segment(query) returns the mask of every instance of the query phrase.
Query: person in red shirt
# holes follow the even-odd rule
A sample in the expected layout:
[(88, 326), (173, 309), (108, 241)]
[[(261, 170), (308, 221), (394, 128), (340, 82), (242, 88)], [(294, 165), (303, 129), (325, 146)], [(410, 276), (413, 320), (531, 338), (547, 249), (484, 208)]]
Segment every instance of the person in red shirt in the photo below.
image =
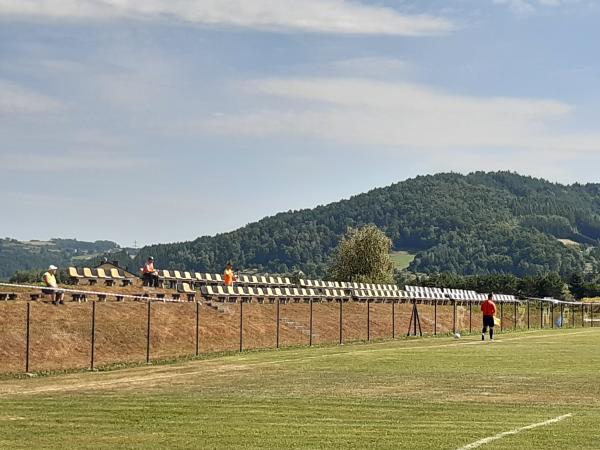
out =
[(494, 294), (490, 293), (487, 300), (483, 302), (481, 306), (481, 310), (483, 315), (483, 319), (482, 340), (483, 342), (485, 339), (485, 333), (489, 327), (490, 340), (493, 340), (494, 328), (495, 324), (494, 319), (496, 311), (496, 306), (492, 299)]

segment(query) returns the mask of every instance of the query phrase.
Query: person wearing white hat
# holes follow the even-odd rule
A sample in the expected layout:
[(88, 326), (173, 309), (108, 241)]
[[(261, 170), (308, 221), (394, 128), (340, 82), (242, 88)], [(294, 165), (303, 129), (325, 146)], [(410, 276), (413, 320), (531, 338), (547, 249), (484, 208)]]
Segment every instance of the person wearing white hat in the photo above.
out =
[(64, 293), (58, 289), (58, 284), (56, 278), (56, 273), (58, 269), (55, 265), (50, 265), (47, 272), (44, 273), (42, 279), (46, 287), (42, 289), (42, 293), (52, 295), (54, 299), (52, 303), (56, 305), (60, 304), (64, 304), (63, 297)]

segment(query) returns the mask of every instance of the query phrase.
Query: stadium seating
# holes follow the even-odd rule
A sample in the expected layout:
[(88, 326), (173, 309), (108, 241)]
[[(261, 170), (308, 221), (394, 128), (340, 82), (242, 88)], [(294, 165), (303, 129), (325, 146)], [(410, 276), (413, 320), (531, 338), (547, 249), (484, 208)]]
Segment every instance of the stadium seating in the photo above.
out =
[(178, 282), (187, 282), (189, 283), (193, 281), (193, 279), (190, 274), (189, 272), (183, 272), (183, 275), (180, 271), (174, 270), (173, 275)]
[(91, 272), (93, 271), (89, 268), (85, 267), (82, 269), (83, 273), (83, 277), (88, 280), (89, 284), (92, 285), (97, 283), (97, 281), (98, 277)]
[(81, 280), (86, 278), (85, 277), (79, 273), (76, 267), (68, 267), (68, 274), (71, 280), (74, 284), (78, 284), (80, 279)]
[(325, 288), (323, 291), (323, 298), (328, 301), (339, 300), (345, 301), (350, 300), (351, 296), (352, 295), (348, 295), (347, 291), (343, 289)]
[(385, 290), (363, 289), (354, 289), (353, 292), (353, 296), (356, 300), (361, 301), (383, 301), (383, 302), (396, 300), (401, 301), (407, 300), (408, 296), (405, 292), (398, 290)]
[(226, 286), (219, 285), (215, 286), (211, 285), (206, 285), (201, 287), (201, 292), (203, 296), (209, 300), (234, 301), (238, 299), (242, 299), (248, 296), (247, 292), (243, 291), (243, 288), (239, 287)]
[(132, 285), (133, 279), (123, 276), (117, 268), (111, 268), (109, 272), (101, 268), (92, 269), (87, 267), (81, 268), (81, 274), (78, 268), (74, 267), (68, 267), (68, 274), (70, 279), (73, 284), (79, 284), (80, 280), (87, 280), (90, 285), (96, 284), (98, 280), (103, 280), (106, 286), (114, 286), (119, 280), (122, 286)]
[(324, 298), (313, 289), (291, 288), (267, 287), (226, 286), (219, 285), (215, 286), (208, 285), (201, 287), (201, 292), (204, 297), (209, 300), (231, 301), (244, 300), (250, 300), (254, 299), (260, 302), (269, 301), (274, 301), (278, 299), (285, 301), (300, 301), (319, 300)]
[[(202, 297), (209, 300), (230, 301), (248, 301), (255, 300), (259, 302), (279, 300), (285, 302), (332, 301), (367, 301), (388, 302), (392, 301), (437, 304), (460, 304), (479, 303), (487, 299), (487, 294), (469, 290), (407, 285), (402, 288), (392, 284), (381, 284), (350, 282), (330, 281), (315, 279), (299, 279), (297, 286), (289, 278), (280, 276), (239, 274), (234, 286), (223, 286), (223, 279), (220, 274), (183, 271), (179, 270), (158, 270), (160, 285), (166, 285), (175, 290), (172, 298), (177, 299), (184, 295), (191, 301), (195, 301), (199, 295), (195, 288), (200, 290)], [(133, 280), (115, 267), (108, 270), (101, 268), (96, 269), (68, 267), (68, 275), (75, 284), (85, 279), (91, 284), (96, 284), (98, 280), (103, 280), (107, 286), (114, 286), (118, 281), (124, 286), (131, 285)], [(497, 302), (518, 302), (514, 295), (494, 294), (493, 299)], [(106, 296), (125, 298), (117, 293), (105, 293), (100, 300), (106, 300)], [(158, 292), (151, 295), (157, 298), (164, 298), (166, 294)], [(0, 294), (0, 300), (6, 300), (10, 298), (7, 294)], [(137, 296), (141, 299), (148, 297), (147, 292)], [(34, 294), (37, 300), (41, 294)]]
[[(244, 287), (277, 287), (281, 288), (294, 286), (290, 279), (285, 277), (238, 274), (234, 285)], [(225, 283), (224, 282), (221, 274), (201, 273), (197, 272), (190, 276), (195, 286), (199, 287), (206, 286), (214, 286)], [(184, 272), (184, 276), (183, 279), (187, 279), (188, 272)]]
[(97, 268), (95, 270), (97, 278), (105, 281), (106, 286), (112, 286), (115, 284), (115, 280), (110, 276), (108, 276), (102, 268)]
[(171, 288), (175, 288), (177, 284), (177, 280), (175, 276), (171, 274), (169, 270), (158, 270), (159, 284), (162, 288), (166, 283)]
[(222, 276), (220, 274), (200, 273), (196, 272), (194, 275), (194, 283), (198, 286), (215, 285), (219, 284), (223, 284)]
[(196, 292), (191, 286), (189, 282), (183, 282), (179, 285), (178, 292), (183, 293), (187, 295), (188, 301), (195, 301)]
[(493, 294), (493, 300), (502, 302), (513, 303), (518, 302), (514, 295), (498, 294)]
[(112, 268), (110, 269), (111, 277), (115, 280), (119, 280), (122, 282), (122, 286), (125, 286), (132, 285), (133, 281), (133, 280), (124, 276), (120, 274), (118, 269), (116, 268)]

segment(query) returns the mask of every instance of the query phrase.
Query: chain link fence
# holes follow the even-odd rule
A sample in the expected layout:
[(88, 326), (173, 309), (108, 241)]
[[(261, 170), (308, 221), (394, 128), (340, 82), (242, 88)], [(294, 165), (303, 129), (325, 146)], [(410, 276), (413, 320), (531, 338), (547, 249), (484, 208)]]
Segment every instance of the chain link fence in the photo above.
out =
[[(40, 372), (73, 369), (94, 369), (118, 364), (147, 363), (158, 360), (191, 357), (212, 353), (390, 339), (412, 335), (423, 336), (480, 333), (482, 326), (482, 316), (477, 302), (447, 301), (423, 303), (397, 300), (392, 302), (320, 301), (304, 302), (239, 302), (235, 303), (207, 302), (164, 303), (155, 301), (69, 303), (59, 307), (41, 302), (0, 302), (0, 373)], [(582, 327), (595, 327), (600, 321), (600, 304), (567, 304), (528, 300), (519, 303), (497, 302), (499, 323), (496, 332), (519, 330)]]

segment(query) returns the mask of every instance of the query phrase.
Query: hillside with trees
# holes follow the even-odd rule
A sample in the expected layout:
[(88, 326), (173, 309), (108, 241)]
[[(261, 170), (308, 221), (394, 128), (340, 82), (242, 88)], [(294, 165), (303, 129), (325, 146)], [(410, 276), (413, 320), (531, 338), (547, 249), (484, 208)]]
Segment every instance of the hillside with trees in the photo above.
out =
[(348, 229), (374, 224), (391, 239), (393, 250), (407, 250), (417, 255), (408, 269), (413, 272), (426, 273), (448, 272), (464, 275), (514, 274), (521, 277), (552, 272), (568, 278), (572, 273), (598, 272), (600, 268), (600, 184), (585, 184), (563, 185), (507, 172), (477, 172), (467, 175), (449, 173), (427, 176), (421, 176), (317, 208), (284, 212), (248, 225), (232, 232), (203, 237), (187, 242), (147, 246), (141, 249), (133, 266), (140, 265), (148, 255), (154, 256), (161, 268), (175, 268), (199, 271), (220, 271), (230, 259), (238, 269), (283, 273), (300, 270), (310, 277), (324, 276), (332, 253)]
[(87, 242), (74, 239), (52, 239), (48, 241), (33, 240), (29, 241), (20, 241), (8, 238), (0, 240), (0, 280), (9, 278), (17, 271), (34, 271), (43, 269), (52, 264), (64, 267), (73, 264), (85, 263), (101, 255), (109, 255), (115, 252), (120, 252), (120, 247), (115, 242), (103, 241)]

